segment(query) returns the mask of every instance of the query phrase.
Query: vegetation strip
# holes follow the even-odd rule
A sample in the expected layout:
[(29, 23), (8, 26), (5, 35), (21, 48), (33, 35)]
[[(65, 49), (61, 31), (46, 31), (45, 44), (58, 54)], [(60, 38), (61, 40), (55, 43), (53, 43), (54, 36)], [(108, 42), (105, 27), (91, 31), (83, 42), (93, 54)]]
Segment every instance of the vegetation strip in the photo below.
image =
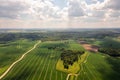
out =
[[(34, 76), (33, 76), (32, 80), (36, 80), (34, 79), (35, 77), (36, 74), (37, 76), (37, 72), (40, 68), (39, 66), (36, 71)], [(44, 60), (44, 59), (43, 57), (39, 65), (38, 66), (42, 65), (42, 64)]]
[(48, 69), (51, 62), (51, 60), (49, 60), (48, 63), (48, 65), (45, 73), (44, 80), (46, 80)]
[(45, 63), (46, 64), (49, 57), (49, 55), (48, 55), (44, 63), (40, 74), (38, 78), (38, 80), (40, 80), (42, 74), (45, 67)]
[[(31, 71), (30, 69), (31, 73), (30, 71), (29, 75), (26, 80), (27, 80), (31, 79), (29, 78), (32, 77), (32, 74), (36, 68), (37, 67), (32, 67)], [(29, 62), (33, 64), (30, 65), (34, 65), (34, 63), (35, 61), (37, 65), (37, 62), (39, 62), (39, 56), (38, 56), (36, 57), (34, 62), (33, 62)]]
[[(12, 75), (14, 77), (19, 71), (24, 71), (25, 66), (24, 68), (24, 66), (27, 64), (29, 64), (27, 63), (31, 61), (31, 59), (28, 58), (26, 62), (25, 60), (25, 63), (21, 66), (19, 68), (15, 68), (14, 70), (14, 67), (12, 71), (15, 73), (10, 72), (12, 73), (9, 74)], [(31, 58), (33, 56), (29, 57)], [(21, 70), (21, 69), (22, 69), (23, 70)]]
[[(27, 70), (26, 71), (27, 67), (27, 66), (24, 67), (23, 65), (23, 68), (19, 69), (18, 73), (17, 71), (18, 75), (20, 71), (22, 74), (25, 70), (25, 73), (23, 74), (26, 74)], [(31, 58), (29, 62), (27, 62), (27, 64), (25, 65), (27, 65), (31, 63), (31, 62), (35, 56), (33, 56), (32, 60)], [(16, 80), (21, 79), (21, 76), (18, 76), (16, 79)], [(22, 69), (22, 70), (21, 71), (21, 69)], [(24, 76), (25, 76), (26, 75), (24, 75)]]
[(40, 40), (39, 42), (35, 44), (33, 48), (29, 50), (20, 57), (17, 61), (13, 62), (11, 66), (0, 76), (0, 80), (1, 79), (5, 76), (6, 76), (7, 73), (12, 69), (14, 65), (21, 61), (28, 53), (35, 49), (38, 44), (42, 42)]

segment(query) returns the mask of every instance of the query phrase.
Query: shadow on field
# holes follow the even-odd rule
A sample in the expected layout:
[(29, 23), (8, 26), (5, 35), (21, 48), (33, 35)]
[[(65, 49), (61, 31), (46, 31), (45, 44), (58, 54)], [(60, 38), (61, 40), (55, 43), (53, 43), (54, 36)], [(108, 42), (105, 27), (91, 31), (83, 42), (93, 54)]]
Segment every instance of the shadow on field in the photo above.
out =
[[(101, 80), (120, 80), (120, 58), (107, 57), (106, 59), (108, 63), (111, 67), (109, 69), (105, 70), (107, 68), (102, 68), (98, 70), (102, 75), (102, 77), (103, 79)], [(105, 67), (104, 65), (103, 67)]]
[(31, 72), (30, 68), (26, 67), (24, 71), (21, 72), (14, 75), (15, 76), (10, 76), (4, 79), (5, 80), (24, 80), (29, 76)]
[(107, 60), (109, 64), (110, 64), (113, 71), (114, 72), (112, 72), (108, 75), (109, 79), (110, 80), (114, 80), (112, 79), (116, 80), (120, 80), (120, 58), (118, 58), (108, 57)]

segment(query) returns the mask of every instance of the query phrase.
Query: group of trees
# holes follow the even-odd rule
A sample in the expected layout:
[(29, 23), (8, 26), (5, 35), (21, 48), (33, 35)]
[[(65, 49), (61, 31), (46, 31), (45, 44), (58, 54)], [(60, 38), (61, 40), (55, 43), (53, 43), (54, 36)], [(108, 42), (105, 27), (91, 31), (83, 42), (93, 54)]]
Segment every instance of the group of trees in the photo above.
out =
[(64, 50), (61, 54), (61, 59), (63, 62), (64, 68), (67, 69), (69, 68), (69, 65), (73, 65), (74, 62), (78, 61), (80, 55), (84, 53), (84, 51), (76, 51), (68, 50)]
[(116, 57), (120, 56), (120, 49), (110, 48), (100, 48), (98, 51), (109, 55), (115, 57)]
[(55, 49), (62, 51), (60, 50), (64, 50), (64, 47), (67, 47), (67, 44), (64, 42), (60, 42), (58, 43), (49, 43), (45, 45), (41, 46), (44, 48), (52, 49), (56, 50)]

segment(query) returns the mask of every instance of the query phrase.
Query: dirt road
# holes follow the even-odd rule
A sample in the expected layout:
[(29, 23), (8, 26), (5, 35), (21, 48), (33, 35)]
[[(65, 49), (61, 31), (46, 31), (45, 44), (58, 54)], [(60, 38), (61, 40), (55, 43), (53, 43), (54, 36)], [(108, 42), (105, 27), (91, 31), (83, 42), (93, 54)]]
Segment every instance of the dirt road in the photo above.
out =
[(37, 45), (41, 43), (41, 41), (38, 41), (34, 46), (34, 47), (29, 50), (22, 55), (19, 59), (12, 63), (10, 67), (0, 76), (0, 80), (7, 75), (8, 72), (12, 69), (14, 65), (21, 61), (26, 55), (37, 47)]

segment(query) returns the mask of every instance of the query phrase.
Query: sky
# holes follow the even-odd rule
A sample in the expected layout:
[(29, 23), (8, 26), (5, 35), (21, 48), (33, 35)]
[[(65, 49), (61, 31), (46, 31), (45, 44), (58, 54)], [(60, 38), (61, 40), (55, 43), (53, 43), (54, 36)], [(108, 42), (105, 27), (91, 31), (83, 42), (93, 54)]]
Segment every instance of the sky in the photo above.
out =
[(120, 28), (120, 0), (0, 0), (0, 28)]

